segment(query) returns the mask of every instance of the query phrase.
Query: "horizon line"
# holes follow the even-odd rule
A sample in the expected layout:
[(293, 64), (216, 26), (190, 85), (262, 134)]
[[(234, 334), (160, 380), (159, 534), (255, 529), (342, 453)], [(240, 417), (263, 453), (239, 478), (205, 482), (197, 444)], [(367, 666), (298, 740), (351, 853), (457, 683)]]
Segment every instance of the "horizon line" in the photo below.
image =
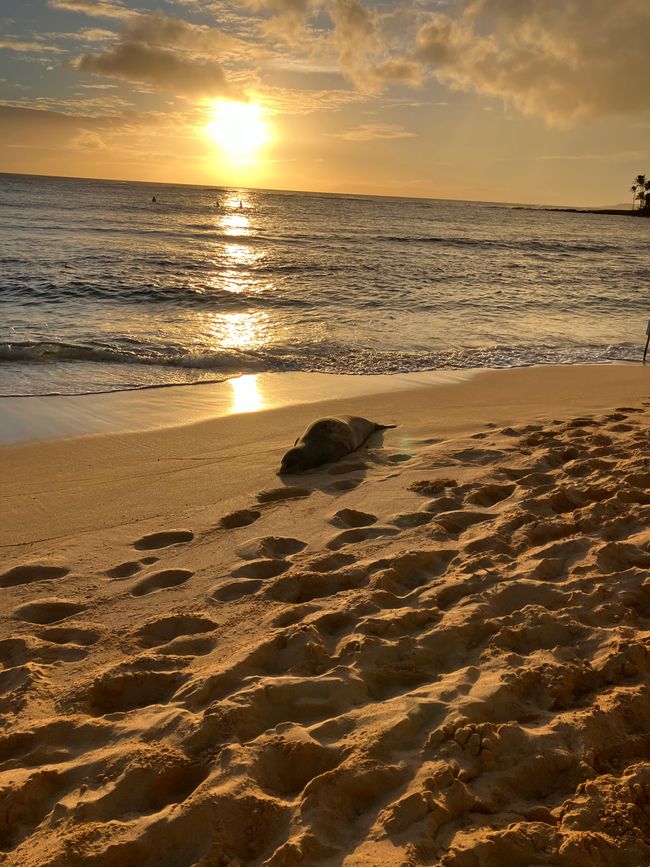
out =
[[(456, 202), (461, 203), (518, 207), (524, 207), (534, 209), (552, 209), (571, 208), (590, 209), (587, 205), (559, 205), (489, 200), (478, 200), (430, 197), (431, 196), (394, 195), (317, 190), (303, 190), (260, 187), (249, 187), (241, 185), (223, 185), (180, 182), (169, 182), (81, 176), (22, 172), (0, 171), (0, 175), (71, 180), (96, 181), (108, 183), (123, 183), (162, 186), (201, 187), (218, 190), (245, 190), (258, 192), (279, 193), (290, 193), (306, 195), (323, 195), (337, 197), (356, 197), (373, 199), (408, 199), (416, 201)], [(612, 207), (605, 205), (600, 208), (590, 207), (596, 210)]]

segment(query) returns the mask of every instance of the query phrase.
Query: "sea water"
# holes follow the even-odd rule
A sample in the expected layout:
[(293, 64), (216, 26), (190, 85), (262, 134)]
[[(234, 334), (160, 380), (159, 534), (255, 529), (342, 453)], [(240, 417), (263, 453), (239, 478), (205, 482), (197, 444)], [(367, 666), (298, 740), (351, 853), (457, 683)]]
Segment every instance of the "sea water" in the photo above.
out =
[(650, 221), (625, 217), (563, 212), (514, 205), (34, 177), (0, 174), (0, 394), (85, 393), (222, 379), (241, 373), (284, 371), (367, 374), (557, 363), (636, 361), (641, 357), (650, 305)]

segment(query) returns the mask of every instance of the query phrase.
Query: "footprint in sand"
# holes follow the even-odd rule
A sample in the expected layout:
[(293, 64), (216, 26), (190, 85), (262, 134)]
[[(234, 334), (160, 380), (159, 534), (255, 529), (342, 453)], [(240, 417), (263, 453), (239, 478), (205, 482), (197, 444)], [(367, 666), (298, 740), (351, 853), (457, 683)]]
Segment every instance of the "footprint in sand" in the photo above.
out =
[(403, 453), (397, 453), (386, 456), (387, 461), (394, 463), (403, 463), (411, 460), (413, 456), (409, 454)]
[(447, 488), (452, 488), (457, 486), (457, 480), (448, 478), (439, 478), (437, 479), (416, 481), (408, 486), (408, 490), (423, 496), (434, 496), (441, 493)]
[(486, 507), (490, 507), (510, 497), (516, 489), (516, 485), (506, 485), (488, 484), (480, 487), (467, 497), (467, 501), (476, 505)]
[(335, 493), (343, 492), (353, 490), (361, 484), (361, 479), (342, 479), (327, 486), (325, 490)]
[(372, 527), (358, 528), (346, 530), (338, 534), (327, 542), (326, 547), (331, 550), (337, 550), (342, 547), (355, 542), (361, 542), (385, 536), (390, 536), (398, 534), (401, 531), (395, 527), (378, 526), (380, 527)]
[(232, 577), (238, 578), (267, 579), (276, 577), (289, 569), (292, 565), (289, 561), (274, 558), (270, 559), (263, 559), (253, 560), (237, 568), (232, 571)]
[(187, 656), (194, 657), (208, 655), (215, 647), (218, 641), (213, 636), (207, 635), (200, 635), (196, 636), (181, 636), (156, 649), (156, 653), (175, 656)]
[[(129, 766), (128, 755), (126, 751), (117, 759), (121, 771), (113, 773), (111, 781), (106, 780), (99, 789), (81, 792), (78, 800), (69, 809), (70, 820), (75, 826), (85, 822), (114, 826), (118, 823), (131, 820), (134, 815), (145, 815), (175, 807), (185, 802), (207, 775), (207, 768), (193, 763), (184, 754), (172, 749), (162, 750), (159, 746), (152, 744), (146, 747), (146, 754), (141, 746), (139, 756), (146, 755), (146, 759)], [(117, 857), (121, 863), (131, 863), (121, 855)], [(164, 860), (161, 849), (157, 862)]]
[(219, 522), (219, 526), (225, 529), (233, 529), (250, 525), (256, 521), (261, 517), (261, 512), (256, 510), (246, 509), (240, 509), (222, 517)]
[(423, 507), (425, 511), (434, 514), (456, 511), (461, 507), (462, 503), (461, 499), (457, 497), (451, 497), (443, 496), (428, 503)]
[(84, 646), (89, 646), (95, 644), (100, 639), (101, 635), (99, 631), (93, 628), (85, 627), (67, 627), (63, 626), (59, 627), (54, 626), (41, 631), (36, 635), (43, 640), (56, 644), (74, 644)]
[(598, 567), (603, 574), (611, 574), (635, 567), (642, 569), (650, 569), (650, 553), (631, 543), (615, 542), (608, 542), (596, 552), (596, 560)]
[(308, 568), (313, 572), (324, 573), (335, 571), (353, 563), (356, 559), (355, 555), (343, 553), (337, 553), (318, 557), (307, 564)]
[(336, 526), (342, 527), (347, 529), (367, 526), (377, 522), (377, 516), (373, 514), (349, 508), (345, 508), (337, 512), (330, 518), (330, 522)]
[(84, 703), (91, 714), (99, 716), (118, 712), (125, 712), (155, 704), (166, 703), (186, 678), (181, 672), (175, 671), (168, 672), (139, 670), (131, 670), (127, 667), (112, 670), (107, 672), (93, 683), (86, 693)]
[(580, 428), (590, 426), (592, 426), (596, 423), (592, 417), (576, 417), (568, 422), (567, 428)]
[(437, 515), (435, 518), (435, 523), (442, 527), (447, 532), (454, 535), (460, 535), (467, 529), (474, 524), (494, 519), (494, 515), (486, 513), (459, 510)]
[(131, 595), (139, 597), (160, 590), (178, 586), (185, 583), (194, 573), (191, 571), (183, 569), (171, 569), (162, 571), (146, 577), (136, 584), (131, 591)]
[(70, 568), (49, 565), (33, 564), (25, 564), (13, 568), (4, 573), (0, 578), (0, 587), (11, 587), (46, 580), (59, 579), (69, 574)]
[(192, 541), (194, 537), (194, 533), (188, 530), (170, 530), (146, 535), (134, 543), (134, 547), (138, 550), (153, 550), (171, 546)]
[[(48, 644), (31, 637), (11, 638), (0, 640), (0, 662), (6, 671), (0, 673), (0, 686), (10, 686), (13, 682), (13, 675), (6, 672), (21, 666), (27, 666), (31, 663), (37, 663), (50, 664), (60, 662), (78, 661), (86, 657), (87, 651), (79, 646), (63, 646)], [(23, 682), (29, 682), (29, 678)]]
[(216, 588), (212, 595), (213, 600), (224, 602), (236, 600), (255, 593), (264, 586), (264, 582), (259, 579), (252, 579), (248, 580), (241, 580), (225, 583)]
[(284, 487), (272, 489), (260, 492), (257, 496), (257, 501), (262, 504), (278, 502), (288, 500), (308, 497), (312, 492), (305, 488), (288, 486), (290, 487)]
[(407, 529), (425, 525), (429, 523), (433, 520), (433, 515), (428, 512), (414, 512), (410, 513), (404, 513), (396, 515), (389, 519), (389, 522), (402, 529)]
[(305, 541), (290, 537), (268, 536), (253, 539), (238, 548), (236, 552), (242, 559), (274, 558), (272, 559), (283, 558), (302, 551), (307, 545)]
[(134, 561), (128, 561), (107, 570), (105, 574), (112, 579), (119, 580), (129, 578), (141, 571), (142, 567), (141, 563)]
[(86, 609), (85, 605), (79, 604), (63, 599), (52, 598), (34, 601), (19, 606), (12, 611), (12, 616), (16, 619), (31, 623), (42, 625), (56, 622), (67, 618)]
[(194, 636), (213, 631), (217, 628), (218, 624), (206, 617), (191, 615), (171, 615), (144, 624), (135, 634), (137, 641), (142, 647), (149, 648), (165, 644), (182, 636)]
[(505, 452), (495, 449), (489, 449), (467, 448), (454, 453), (450, 454), (450, 458), (461, 464), (468, 464), (476, 466), (486, 466), (495, 463), (499, 460), (503, 459)]
[[(261, 787), (281, 797), (294, 796), (300, 793), (312, 779), (334, 769), (344, 758), (343, 750), (332, 747), (325, 747), (309, 737), (300, 727), (296, 726), (296, 734), (292, 736), (291, 729), (288, 737), (283, 733), (266, 741), (262, 740), (259, 748), (255, 765), (255, 778)], [(292, 854), (288, 859), (293, 860)]]

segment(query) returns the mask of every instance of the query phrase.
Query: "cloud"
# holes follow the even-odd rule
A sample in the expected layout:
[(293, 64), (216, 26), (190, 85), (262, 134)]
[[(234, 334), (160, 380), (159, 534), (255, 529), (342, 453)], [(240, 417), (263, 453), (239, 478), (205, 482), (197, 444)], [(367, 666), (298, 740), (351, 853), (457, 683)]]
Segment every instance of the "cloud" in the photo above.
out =
[(4, 49), (24, 53), (62, 53), (62, 49), (56, 46), (32, 40), (22, 40), (17, 38), (10, 37), (0, 39), (0, 49)]
[(413, 61), (401, 58), (403, 59), (392, 59), (372, 68), (371, 73), (378, 82), (394, 82), (407, 84), (413, 87), (420, 86), (422, 79), (422, 71), (420, 65)]
[(359, 87), (370, 90), (376, 88), (376, 81), (369, 73), (369, 69), (372, 65), (372, 58), (382, 49), (376, 25), (376, 16), (355, 0), (331, 0), (328, 8), (328, 12), (334, 28), (333, 38), (338, 50), (341, 70)]
[(551, 124), (567, 124), (580, 119), (615, 114), (630, 114), (650, 111), (650, 90), (647, 86), (647, 71), (650, 42), (650, 4), (645, 0), (591, 0), (588, 4), (562, 0), (455, 0), (455, 14), (432, 13), (418, 32), (415, 59), (433, 68), (435, 76), (453, 89), (471, 91), (502, 99), (528, 115), (540, 116)]
[(83, 54), (73, 65), (81, 72), (126, 80), (182, 96), (218, 96), (235, 95), (234, 88), (227, 83), (223, 59), (254, 55), (255, 51), (242, 42), (216, 28), (195, 24), (155, 12), (150, 14), (137, 14), (123, 23), (120, 33), (120, 41), (100, 52)]
[(123, 5), (121, 0), (88, 0), (49, 0), (48, 5), (53, 8), (84, 14), (90, 17), (125, 19), (137, 14), (134, 10)]
[(107, 30), (102, 28), (87, 28), (75, 34), (75, 38), (83, 40), (85, 42), (100, 42), (114, 39), (116, 35), (114, 31)]
[(279, 15), (288, 14), (297, 14), (304, 15), (316, 4), (311, 0), (245, 0), (247, 6), (252, 9), (258, 11), (264, 11)]
[(150, 14), (142, 14), (127, 21), (122, 30), (123, 39), (128, 42), (139, 42), (154, 46), (163, 46), (176, 49), (187, 49), (206, 57), (214, 56), (218, 52), (223, 53), (224, 49), (232, 49), (241, 43), (218, 29), (191, 23), (177, 18), (169, 17), (157, 11)]
[(365, 142), (375, 140), (381, 140), (402, 139), (416, 137), (416, 134), (407, 130), (403, 127), (396, 124), (362, 124), (356, 128), (338, 134), (338, 137), (350, 141)]
[(344, 90), (338, 89), (308, 89), (266, 87), (264, 94), (265, 103), (273, 112), (288, 115), (301, 115), (316, 112), (327, 112), (336, 111), (347, 105), (357, 104), (367, 99), (364, 95), (353, 89)]
[[(405, 56), (388, 43), (403, 39), (403, 22), (418, 20), (418, 14), (409, 9), (398, 15), (396, 10), (382, 12), (357, 0), (245, 0), (248, 8), (271, 16), (258, 25), (267, 42), (286, 43), (291, 53), (292, 62), (302, 55), (307, 63), (331, 71), (337, 69), (358, 88), (366, 93), (379, 91), (392, 82), (416, 86), (420, 84), (422, 76), (421, 64)], [(398, 30), (402, 29), (397, 40), (391, 30)], [(289, 68), (290, 62), (287, 58), (284, 66)]]
[(229, 91), (223, 68), (217, 61), (197, 59), (180, 55), (171, 50), (136, 42), (128, 42), (119, 44), (102, 53), (92, 54), (85, 54), (76, 62), (76, 68), (82, 72), (147, 84), (159, 89), (181, 95), (204, 96), (228, 95)]

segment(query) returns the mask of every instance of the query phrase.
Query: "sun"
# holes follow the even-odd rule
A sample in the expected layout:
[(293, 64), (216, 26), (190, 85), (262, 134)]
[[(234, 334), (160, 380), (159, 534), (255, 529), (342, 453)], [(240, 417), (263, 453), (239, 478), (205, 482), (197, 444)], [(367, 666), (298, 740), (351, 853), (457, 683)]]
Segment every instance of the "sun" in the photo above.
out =
[(255, 155), (271, 138), (269, 125), (265, 119), (265, 109), (256, 102), (241, 102), (220, 100), (214, 103), (211, 115), (211, 119), (206, 128), (207, 135), (226, 153), (233, 158), (243, 160), (248, 159)]

